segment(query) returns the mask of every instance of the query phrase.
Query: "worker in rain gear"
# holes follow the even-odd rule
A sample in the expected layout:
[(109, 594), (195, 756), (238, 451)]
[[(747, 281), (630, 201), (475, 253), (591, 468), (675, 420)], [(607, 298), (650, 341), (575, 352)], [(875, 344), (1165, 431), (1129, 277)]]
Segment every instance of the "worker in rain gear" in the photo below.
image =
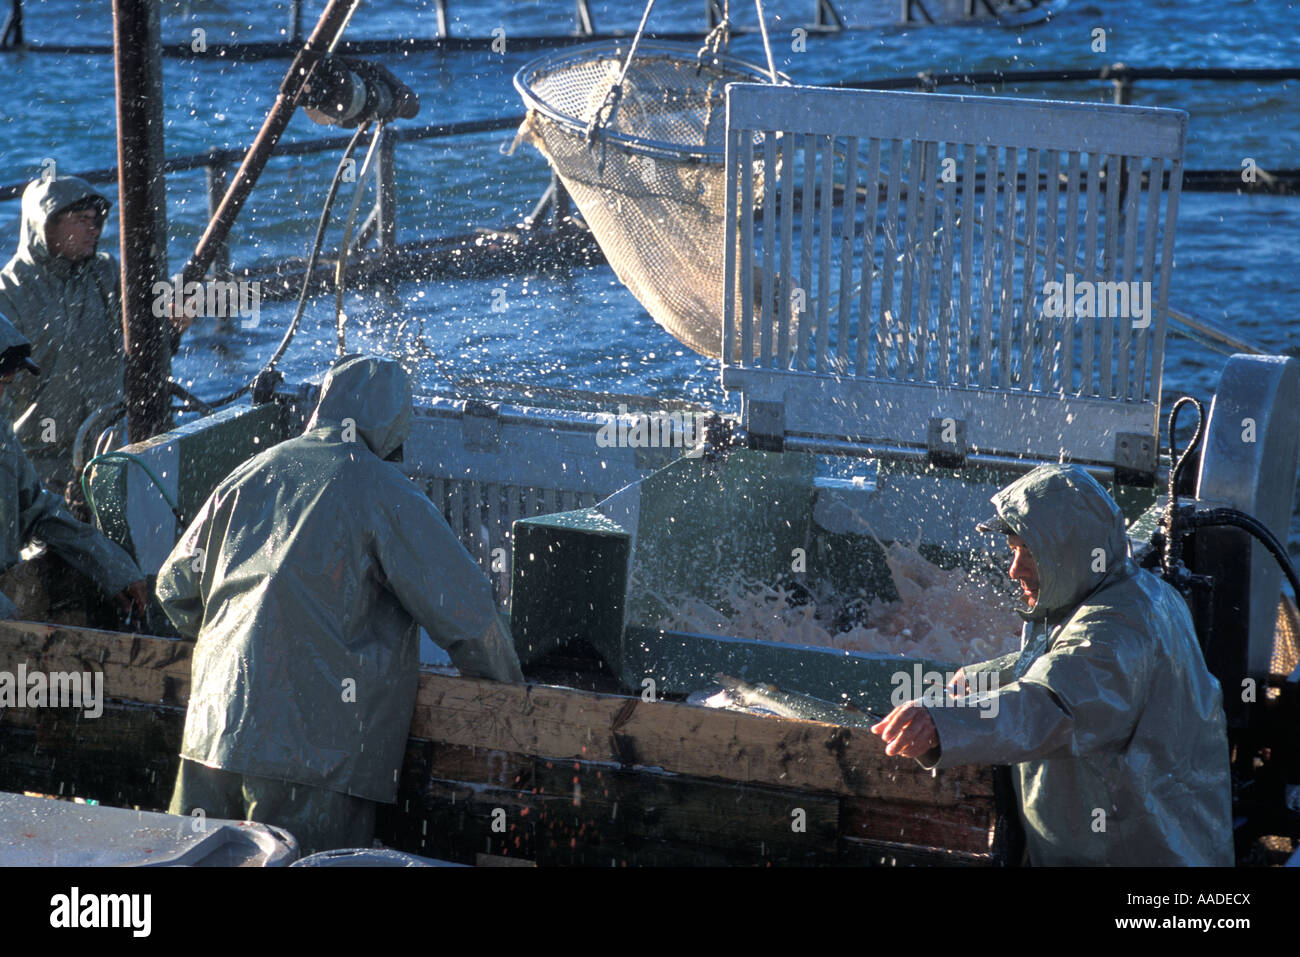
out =
[[(1168, 583), (1135, 565), (1129, 555), (1122, 513), (1107, 492), (1080, 467), (1041, 466), (999, 492), (993, 499), (997, 514), (978, 529), (1007, 534), (1015, 557), (1011, 571), (1029, 603), (1020, 652), (961, 669), (944, 701), (903, 703), (872, 729), (887, 742), (887, 753), (917, 758), (925, 768), (975, 764), (1011, 764), (1032, 865), (1233, 865), (1229, 752), (1220, 686), (1207, 670), (1185, 601)], [(962, 697), (972, 686), (981, 690), (971, 698)]]
[(180, 634), (197, 639), (179, 772), (170, 811), (257, 820), (285, 827), (306, 851), (371, 845), (376, 803), (394, 802), (418, 684), (417, 622), (466, 675), (519, 683), (523, 678), (510, 636), (497, 610), (488, 581), (428, 498), (387, 459), (400, 450), (410, 431), (413, 392), (407, 374), (392, 360), (348, 355), (325, 376), (317, 408), (302, 435), (269, 449), (236, 469), (213, 492), (158, 574), (157, 597)]
[[(144, 576), (128, 554), (89, 525), (78, 521), (67, 511), (62, 499), (44, 488), (7, 421), (0, 419), (0, 573), (19, 563), (21, 550), (35, 537), (75, 569), (89, 577), (124, 610), (134, 608), (143, 615), (148, 598)], [(4, 316), (0, 315), (0, 393), (4, 392), (21, 371), (36, 377), (41, 371), (31, 359), (31, 345)], [(0, 592), (0, 618), (15, 618), (17, 609), (8, 597)]]
[[(32, 342), (33, 358), (44, 372), (39, 382), (16, 383), (7, 404), (21, 441), (46, 487), (74, 502), (80, 502), (79, 476), (72, 474), (76, 432), (91, 413), (124, 404), (124, 362), (119, 263), (108, 253), (95, 251), (111, 203), (83, 180), (69, 175), (36, 179), (23, 192), (21, 232), (17, 252), (0, 273), (0, 311)], [(180, 317), (171, 321), (175, 330), (189, 322)], [(179, 331), (172, 332), (172, 351), (179, 343)]]

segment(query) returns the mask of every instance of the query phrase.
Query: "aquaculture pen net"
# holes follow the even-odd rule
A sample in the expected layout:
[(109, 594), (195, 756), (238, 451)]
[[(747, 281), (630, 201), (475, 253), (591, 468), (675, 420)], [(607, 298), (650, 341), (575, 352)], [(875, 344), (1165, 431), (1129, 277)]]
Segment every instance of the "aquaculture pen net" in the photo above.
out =
[[(720, 357), (724, 271), (725, 175), (725, 85), (732, 82), (755, 82), (770, 79), (760, 68), (723, 56), (705, 55), (701, 64), (694, 49), (644, 43), (639, 46), (626, 75), (618, 108), (589, 143), (586, 130), (621, 74), (627, 49), (621, 45), (593, 46), (546, 56), (521, 69), (514, 82), (530, 108), (519, 135), (538, 149), (556, 172), (618, 277), (660, 325), (691, 349), (713, 358)], [(761, 202), (763, 174), (760, 163), (755, 174), (755, 202)]]

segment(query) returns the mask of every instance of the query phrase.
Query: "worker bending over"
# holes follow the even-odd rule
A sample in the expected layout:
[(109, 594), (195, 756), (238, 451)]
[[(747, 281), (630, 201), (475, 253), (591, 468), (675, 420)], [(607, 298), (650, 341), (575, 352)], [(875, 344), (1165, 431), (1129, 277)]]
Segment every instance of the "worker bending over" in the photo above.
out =
[[(129, 555), (91, 526), (75, 519), (67, 510), (62, 499), (45, 489), (7, 420), (0, 416), (0, 573), (20, 562), (22, 550), (32, 539), (38, 539), (73, 568), (91, 578), (107, 596), (112, 596), (123, 612), (133, 608), (143, 616), (148, 597), (144, 576)], [(31, 345), (4, 316), (0, 316), (0, 397), (21, 371), (36, 377), (41, 372), (30, 357)], [(7, 596), (0, 592), (0, 618), (14, 618), (18, 610)]]
[(180, 634), (197, 639), (179, 771), (170, 811), (269, 822), (294, 833), (304, 852), (371, 845), (377, 804), (394, 802), (416, 695), (418, 663), (417, 623), (443, 648), (463, 674), (509, 682), (523, 682), (513, 644), (493, 601), (490, 584), (428, 498), (390, 461), (410, 434), (412, 386), (401, 366), (391, 360), (350, 355), (339, 360), (324, 379), (317, 407), (303, 435), (269, 449), (240, 466), (215, 489), (160, 571), (156, 594)]
[(974, 764), (1011, 764), (1032, 865), (1233, 865), (1229, 752), (1220, 686), (1207, 670), (1186, 604), (1174, 588), (1130, 560), (1122, 513), (1107, 492), (1081, 468), (1043, 465), (999, 492), (993, 499), (997, 514), (977, 528), (1006, 534), (1014, 555), (1011, 576), (1020, 582), (1028, 607), (1020, 652), (962, 669), (955, 683), (963, 694), (970, 675), (989, 671), (998, 679), (986, 707), (923, 706), (915, 701), (900, 705), (872, 729), (886, 741), (887, 753), (916, 758), (926, 768)]

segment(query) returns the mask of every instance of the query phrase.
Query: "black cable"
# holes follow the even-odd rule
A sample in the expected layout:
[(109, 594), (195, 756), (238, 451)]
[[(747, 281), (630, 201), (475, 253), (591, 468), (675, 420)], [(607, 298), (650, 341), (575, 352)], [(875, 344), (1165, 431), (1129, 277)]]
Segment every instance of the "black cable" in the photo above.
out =
[[(1171, 466), (1169, 480), (1170, 509), (1176, 509), (1178, 500), (1178, 490), (1184, 469), (1200, 445), (1204, 436), (1205, 417), (1203, 404), (1193, 397), (1183, 396), (1176, 401), (1171, 409), (1168, 422), (1169, 455)], [(1190, 442), (1180, 455), (1175, 447), (1177, 422), (1180, 411), (1188, 405), (1194, 406), (1197, 412), (1196, 430)]]
[(1189, 527), (1226, 526), (1239, 528), (1249, 533), (1264, 545), (1278, 563), (1296, 595), (1300, 597), (1300, 577), (1281, 543), (1265, 525), (1253, 516), (1235, 509), (1227, 508), (1214, 508), (1199, 512), (1195, 512), (1182, 520)]

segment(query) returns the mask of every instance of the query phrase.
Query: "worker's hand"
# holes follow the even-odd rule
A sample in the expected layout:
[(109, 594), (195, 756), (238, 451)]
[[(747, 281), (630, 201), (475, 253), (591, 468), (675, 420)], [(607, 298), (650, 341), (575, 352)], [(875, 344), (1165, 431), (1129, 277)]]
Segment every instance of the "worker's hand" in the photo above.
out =
[(138, 615), (143, 616), (149, 600), (146, 579), (141, 579), (127, 585), (124, 590), (115, 596), (114, 600), (119, 610), (126, 614), (134, 610)]
[(870, 728), (871, 732), (881, 737), (886, 745), (886, 754), (910, 758), (920, 758), (939, 744), (937, 729), (926, 708), (915, 700), (896, 707), (880, 722)]

